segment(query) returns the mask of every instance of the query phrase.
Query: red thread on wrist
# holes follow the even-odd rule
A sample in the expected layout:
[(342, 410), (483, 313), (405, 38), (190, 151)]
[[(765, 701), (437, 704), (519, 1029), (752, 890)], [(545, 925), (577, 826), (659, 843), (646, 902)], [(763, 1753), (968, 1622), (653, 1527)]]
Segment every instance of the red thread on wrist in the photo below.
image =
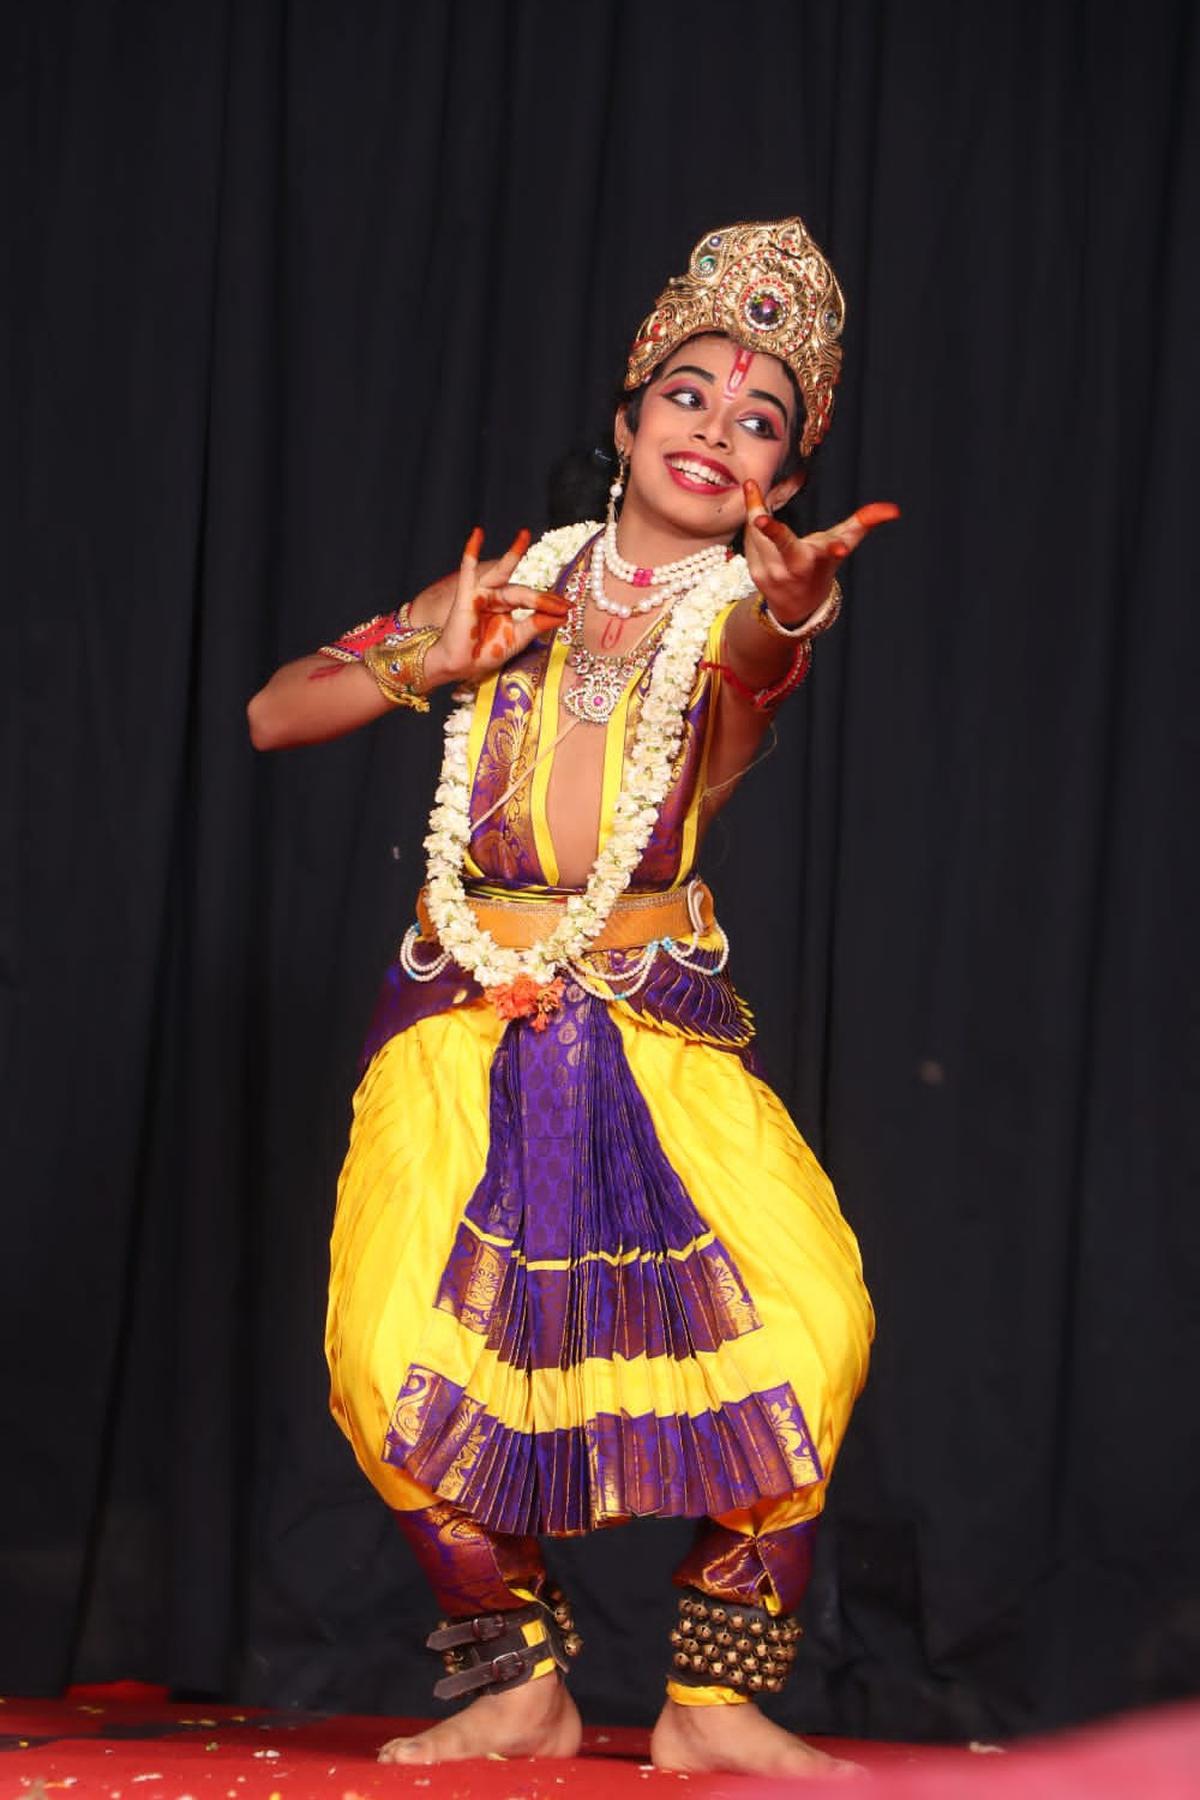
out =
[(753, 689), (737, 675), (728, 664), (718, 661), (705, 660), (700, 663), (701, 669), (720, 673), (736, 693), (753, 704), (758, 690)]
[(803, 682), (811, 664), (811, 644), (807, 639), (800, 642), (789, 669), (779, 681), (765, 688), (753, 689), (727, 664), (719, 661), (701, 661), (700, 669), (719, 672), (739, 696), (746, 700), (758, 711), (768, 711)]

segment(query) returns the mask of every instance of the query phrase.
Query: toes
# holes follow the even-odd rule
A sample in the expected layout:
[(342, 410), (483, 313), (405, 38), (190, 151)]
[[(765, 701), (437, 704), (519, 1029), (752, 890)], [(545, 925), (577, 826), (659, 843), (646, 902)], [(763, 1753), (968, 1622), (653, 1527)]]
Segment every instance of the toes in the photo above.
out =
[(422, 1763), (427, 1759), (421, 1754), (419, 1745), (415, 1741), (401, 1738), (389, 1741), (377, 1752), (377, 1761), (381, 1763)]

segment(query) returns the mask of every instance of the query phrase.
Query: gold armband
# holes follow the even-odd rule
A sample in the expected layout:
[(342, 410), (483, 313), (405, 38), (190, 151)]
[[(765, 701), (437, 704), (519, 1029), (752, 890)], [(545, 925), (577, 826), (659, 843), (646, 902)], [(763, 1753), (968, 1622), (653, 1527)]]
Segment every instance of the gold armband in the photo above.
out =
[(426, 628), (410, 632), (400, 639), (393, 638), (369, 645), (364, 649), (362, 659), (389, 704), (429, 712), (429, 703), (422, 686), (425, 656), (440, 636), (440, 628)]

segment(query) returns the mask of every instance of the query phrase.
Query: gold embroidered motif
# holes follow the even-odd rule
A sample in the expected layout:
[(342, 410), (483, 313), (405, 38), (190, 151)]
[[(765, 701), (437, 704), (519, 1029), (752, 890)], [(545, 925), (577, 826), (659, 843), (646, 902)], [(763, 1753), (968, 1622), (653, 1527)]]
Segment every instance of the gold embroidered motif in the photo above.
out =
[(470, 1409), (470, 1424), (459, 1449), (445, 1475), (437, 1485), (437, 1492), (444, 1498), (451, 1500), (457, 1499), (486, 1445), (490, 1432), (487, 1418), (478, 1402), (472, 1401), (465, 1394), (459, 1406), (463, 1410)]
[(472, 782), (473, 791), (498, 795), (519, 782), (515, 790), (500, 811), (490, 817), (472, 840), (472, 855), (478, 867), (495, 880), (512, 880), (536, 865), (531, 809), (532, 783), (527, 777), (536, 752), (539, 693), (549, 652), (542, 648), (527, 667), (507, 669), (497, 686), (495, 704), (507, 703), (506, 714), (489, 721)]
[(777, 1443), (788, 1464), (790, 1474), (797, 1488), (821, 1479), (822, 1472), (808, 1440), (798, 1421), (794, 1407), (775, 1401), (769, 1401), (766, 1408)]
[(433, 1377), (429, 1370), (417, 1370), (411, 1372), (404, 1389), (398, 1397), (391, 1419), (391, 1432), (406, 1443), (415, 1442), (420, 1435), (431, 1394)]
[(489, 1246), (481, 1243), (477, 1246), (459, 1315), (460, 1321), (468, 1329), (483, 1335), (487, 1332), (505, 1274), (505, 1259)]
[(760, 1322), (746, 1295), (744, 1288), (736, 1270), (728, 1258), (713, 1251), (706, 1257), (706, 1269), (716, 1293), (726, 1326), (734, 1336), (740, 1336), (759, 1328)]

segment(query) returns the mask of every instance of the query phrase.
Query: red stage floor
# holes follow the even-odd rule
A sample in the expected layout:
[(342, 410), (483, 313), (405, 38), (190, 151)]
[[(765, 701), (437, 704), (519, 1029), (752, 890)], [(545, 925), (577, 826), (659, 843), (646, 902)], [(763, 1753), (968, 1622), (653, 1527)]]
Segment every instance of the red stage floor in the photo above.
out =
[[(421, 1769), (379, 1766), (372, 1757), (381, 1740), (418, 1722), (346, 1717), (329, 1718), (171, 1705), (150, 1690), (123, 1687), (74, 1691), (65, 1701), (0, 1700), (0, 1799), (84, 1800), (300, 1800), (317, 1795), (353, 1800), (412, 1794), (416, 1800), (565, 1800), (563, 1789), (584, 1800), (654, 1800), (745, 1800), (799, 1786), (805, 1794), (847, 1793), (844, 1781), (784, 1784), (743, 1776), (681, 1776), (657, 1773), (646, 1763), (647, 1733), (627, 1728), (588, 1729), (582, 1755), (569, 1761), (487, 1760)], [(1000, 1752), (986, 1746), (949, 1747), (822, 1740), (823, 1747), (859, 1762), (869, 1774), (860, 1789), (882, 1800), (1044, 1800), (1200, 1800), (1200, 1704), (1162, 1710)]]

